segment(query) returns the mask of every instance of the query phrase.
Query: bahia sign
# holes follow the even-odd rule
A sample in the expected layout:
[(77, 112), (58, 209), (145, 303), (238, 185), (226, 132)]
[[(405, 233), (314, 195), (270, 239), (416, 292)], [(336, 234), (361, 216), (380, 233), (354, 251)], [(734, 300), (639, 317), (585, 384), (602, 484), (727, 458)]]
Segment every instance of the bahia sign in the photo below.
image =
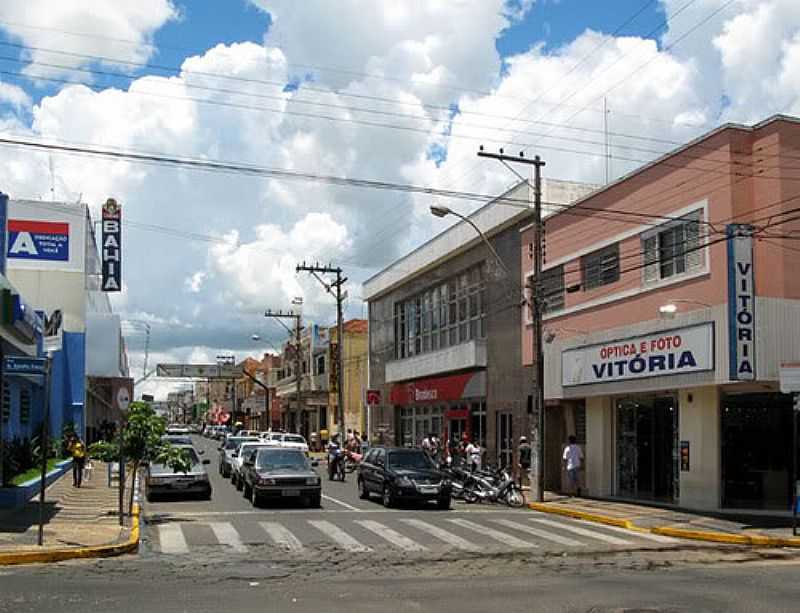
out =
[(562, 386), (572, 386), (680, 374), (710, 370), (714, 369), (714, 326), (711, 322), (703, 324), (589, 346), (566, 350), (562, 354)]
[(107, 292), (118, 292), (122, 290), (121, 269), (121, 207), (114, 199), (109, 198), (102, 208), (102, 283), (101, 290)]

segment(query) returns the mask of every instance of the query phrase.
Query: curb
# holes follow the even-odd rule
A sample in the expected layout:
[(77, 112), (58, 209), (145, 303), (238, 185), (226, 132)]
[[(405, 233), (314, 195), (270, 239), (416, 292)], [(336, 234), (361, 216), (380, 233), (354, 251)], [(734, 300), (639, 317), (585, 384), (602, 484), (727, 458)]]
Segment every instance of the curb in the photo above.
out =
[(570, 517), (627, 529), (632, 531), (645, 532), (678, 538), (719, 543), (751, 546), (774, 547), (787, 547), (800, 548), (800, 537), (773, 537), (756, 534), (752, 535), (734, 534), (720, 532), (667, 527), (644, 528), (637, 526), (630, 520), (589, 513), (568, 508), (552, 507), (545, 503), (529, 503), (529, 508), (540, 512)]
[(533, 510), (553, 514), (604, 524), (631, 530), (639, 530), (630, 520), (618, 518), (610, 517), (598, 514), (584, 512), (573, 509), (548, 506), (546, 503), (529, 503), (528, 507)]
[(16, 565), (36, 563), (49, 563), (74, 559), (113, 557), (138, 551), (140, 536), (139, 520), (140, 510), (139, 505), (134, 505), (132, 520), (131, 532), (127, 541), (121, 544), (74, 548), (46, 550), (39, 551), (35, 550), (28, 550), (5, 553), (0, 553), (0, 566), (7, 565)]

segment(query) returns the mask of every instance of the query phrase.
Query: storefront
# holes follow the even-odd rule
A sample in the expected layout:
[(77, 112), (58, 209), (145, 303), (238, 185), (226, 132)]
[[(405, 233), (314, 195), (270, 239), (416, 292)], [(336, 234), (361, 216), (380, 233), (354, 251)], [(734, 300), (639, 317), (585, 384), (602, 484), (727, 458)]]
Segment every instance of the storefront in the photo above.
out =
[(393, 385), (391, 389), (390, 400), (395, 409), (397, 444), (408, 447), (419, 446), (424, 438), (430, 434), (435, 434), (443, 441), (447, 440), (460, 441), (465, 437), (477, 441), (484, 447), (486, 442), (486, 371), (473, 371), (466, 373), (442, 377), (422, 379)]

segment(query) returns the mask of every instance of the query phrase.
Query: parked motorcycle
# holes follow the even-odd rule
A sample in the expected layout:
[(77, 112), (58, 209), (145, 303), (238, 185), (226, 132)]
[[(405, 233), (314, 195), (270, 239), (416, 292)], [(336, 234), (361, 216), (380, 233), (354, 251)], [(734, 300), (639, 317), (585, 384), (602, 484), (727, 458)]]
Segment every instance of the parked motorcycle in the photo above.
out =
[(470, 479), (464, 484), (464, 499), (466, 503), (489, 502), (493, 503), (502, 502), (511, 507), (518, 508), (524, 506), (524, 496), (521, 489), (508, 470), (503, 469), (493, 474), (488, 474), (483, 471), (478, 471), (470, 475)]

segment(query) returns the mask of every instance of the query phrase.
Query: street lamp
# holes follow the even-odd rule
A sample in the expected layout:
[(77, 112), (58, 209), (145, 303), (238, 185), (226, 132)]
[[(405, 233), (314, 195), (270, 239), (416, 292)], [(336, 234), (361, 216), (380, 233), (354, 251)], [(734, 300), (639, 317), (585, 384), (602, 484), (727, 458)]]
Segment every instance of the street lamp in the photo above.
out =
[(435, 216), (441, 218), (452, 215), (460, 219), (470, 225), (478, 234), (506, 276), (510, 276), (510, 272), (483, 231), (468, 217), (461, 214), (445, 206), (435, 205), (430, 205), (430, 212)]
[(674, 318), (678, 311), (678, 304), (692, 304), (711, 309), (712, 305), (699, 301), (691, 299), (674, 299), (664, 304), (659, 307), (659, 314), (662, 318), (669, 319)]

